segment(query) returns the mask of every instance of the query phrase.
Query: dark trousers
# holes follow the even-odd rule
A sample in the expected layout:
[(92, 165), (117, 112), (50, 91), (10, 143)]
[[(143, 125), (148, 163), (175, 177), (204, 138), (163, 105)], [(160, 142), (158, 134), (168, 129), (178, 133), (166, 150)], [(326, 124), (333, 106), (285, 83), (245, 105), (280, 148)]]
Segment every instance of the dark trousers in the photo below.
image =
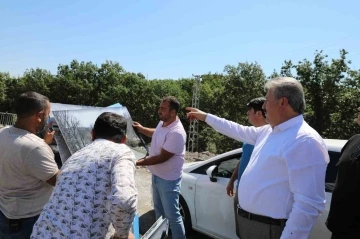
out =
[(20, 219), (19, 222), (18, 227), (12, 227), (13, 233), (10, 229), (10, 225), (11, 221), (0, 211), (0, 239), (29, 239), (32, 232), (33, 227), (39, 216), (40, 215), (36, 216), (33, 217)]
[(285, 227), (285, 224), (281, 225), (273, 225), (249, 219), (239, 215), (237, 212), (237, 204), (236, 205), (235, 215), (236, 219), (236, 232), (237, 236), (241, 239), (280, 239), (280, 238)]
[(345, 233), (334, 233), (333, 231), (331, 239), (358, 239), (360, 238), (360, 234), (359, 232)]
[(238, 216), (237, 212), (238, 200), (238, 192), (237, 188), (235, 188), (236, 194), (235, 192), (234, 201), (234, 207), (235, 219), (236, 231), (236, 235), (240, 238), (239, 228), (238, 223)]
[(282, 233), (285, 226), (271, 225), (259, 222), (242, 217), (238, 215), (238, 225), (239, 229), (240, 239), (280, 239)]

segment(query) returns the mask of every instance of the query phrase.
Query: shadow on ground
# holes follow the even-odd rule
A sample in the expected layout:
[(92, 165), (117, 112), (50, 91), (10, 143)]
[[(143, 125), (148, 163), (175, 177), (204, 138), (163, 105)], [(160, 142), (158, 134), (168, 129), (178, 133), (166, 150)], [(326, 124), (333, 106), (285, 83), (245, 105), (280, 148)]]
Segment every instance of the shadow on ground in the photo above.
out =
[(139, 231), (141, 235), (145, 234), (155, 222), (155, 211), (153, 210), (151, 210), (146, 213), (140, 216), (139, 219)]
[[(155, 211), (153, 210), (151, 210), (146, 213), (140, 216), (139, 219), (139, 229), (140, 235), (144, 235), (150, 228), (155, 222)], [(200, 233), (193, 231), (193, 232), (185, 238), (190, 239), (211, 239), (211, 237), (209, 237)], [(171, 235), (167, 238), (170, 239), (172, 238)]]

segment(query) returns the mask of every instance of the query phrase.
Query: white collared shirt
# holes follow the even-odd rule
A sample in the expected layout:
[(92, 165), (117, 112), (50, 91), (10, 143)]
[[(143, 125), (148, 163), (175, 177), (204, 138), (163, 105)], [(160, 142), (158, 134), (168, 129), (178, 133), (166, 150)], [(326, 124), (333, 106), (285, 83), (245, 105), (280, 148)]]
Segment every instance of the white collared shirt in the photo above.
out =
[(307, 238), (319, 215), (325, 209), (325, 182), (326, 168), (329, 161), (329, 157), (325, 143), (319, 134), (305, 122), (302, 115), (293, 118), (273, 128), (269, 125), (259, 127), (245, 126), (208, 114), (206, 120), (209, 125), (224, 135), (240, 141), (255, 145), (250, 161), (242, 176), (239, 186), (239, 204), (245, 211), (278, 219), (288, 219), (284, 230), (280, 239), (291, 238)]

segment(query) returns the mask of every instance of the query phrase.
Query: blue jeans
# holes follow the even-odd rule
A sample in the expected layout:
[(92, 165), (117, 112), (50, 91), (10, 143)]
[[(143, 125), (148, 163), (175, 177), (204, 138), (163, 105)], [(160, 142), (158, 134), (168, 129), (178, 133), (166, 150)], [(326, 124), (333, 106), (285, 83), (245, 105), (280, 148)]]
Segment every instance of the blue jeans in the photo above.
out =
[(169, 220), (170, 227), (172, 234), (172, 239), (185, 239), (185, 231), (183, 221), (179, 209), (179, 198), (180, 190), (181, 178), (174, 180), (165, 180), (152, 174), (152, 181), (153, 199), (156, 218), (157, 219), (161, 216)]
[(36, 216), (28, 218), (21, 219), (21, 228), (19, 231), (10, 233), (9, 226), (9, 221), (7, 217), (0, 211), (0, 239), (26, 239), (30, 238), (31, 232), (32, 234), (33, 227), (39, 216)]

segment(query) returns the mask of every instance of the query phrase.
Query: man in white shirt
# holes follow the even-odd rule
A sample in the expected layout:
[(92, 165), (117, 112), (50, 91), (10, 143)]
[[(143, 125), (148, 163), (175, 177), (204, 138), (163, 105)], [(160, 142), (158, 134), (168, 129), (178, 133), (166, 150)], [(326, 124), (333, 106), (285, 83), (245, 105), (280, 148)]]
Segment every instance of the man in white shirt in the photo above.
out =
[(305, 107), (305, 100), (302, 86), (295, 78), (279, 77), (267, 82), (265, 86), (267, 92), (264, 107), (269, 125), (261, 127), (247, 127), (215, 116), (190, 107), (187, 108), (187, 115), (190, 120), (198, 119), (206, 122), (217, 131), (237, 140), (255, 145), (250, 161), (241, 178), (238, 189), (240, 193), (238, 194), (239, 205), (238, 214), (240, 215), (238, 224), (241, 239), (271, 239), (275, 238), (288, 239), (303, 239), (307, 238), (320, 213), (325, 209), (325, 174), (329, 158), (326, 146), (320, 135), (303, 120), (303, 114)]
[(75, 153), (64, 163), (52, 196), (48, 202), (35, 225), (31, 235), (31, 239), (56, 238), (105, 238), (111, 223), (115, 229), (114, 239), (133, 239), (134, 237), (130, 230), (136, 212), (137, 192), (135, 185), (135, 156), (129, 147), (125, 145), (126, 137), (127, 122), (125, 118), (115, 113), (105, 112), (100, 115), (95, 122), (92, 134), (93, 142)]

